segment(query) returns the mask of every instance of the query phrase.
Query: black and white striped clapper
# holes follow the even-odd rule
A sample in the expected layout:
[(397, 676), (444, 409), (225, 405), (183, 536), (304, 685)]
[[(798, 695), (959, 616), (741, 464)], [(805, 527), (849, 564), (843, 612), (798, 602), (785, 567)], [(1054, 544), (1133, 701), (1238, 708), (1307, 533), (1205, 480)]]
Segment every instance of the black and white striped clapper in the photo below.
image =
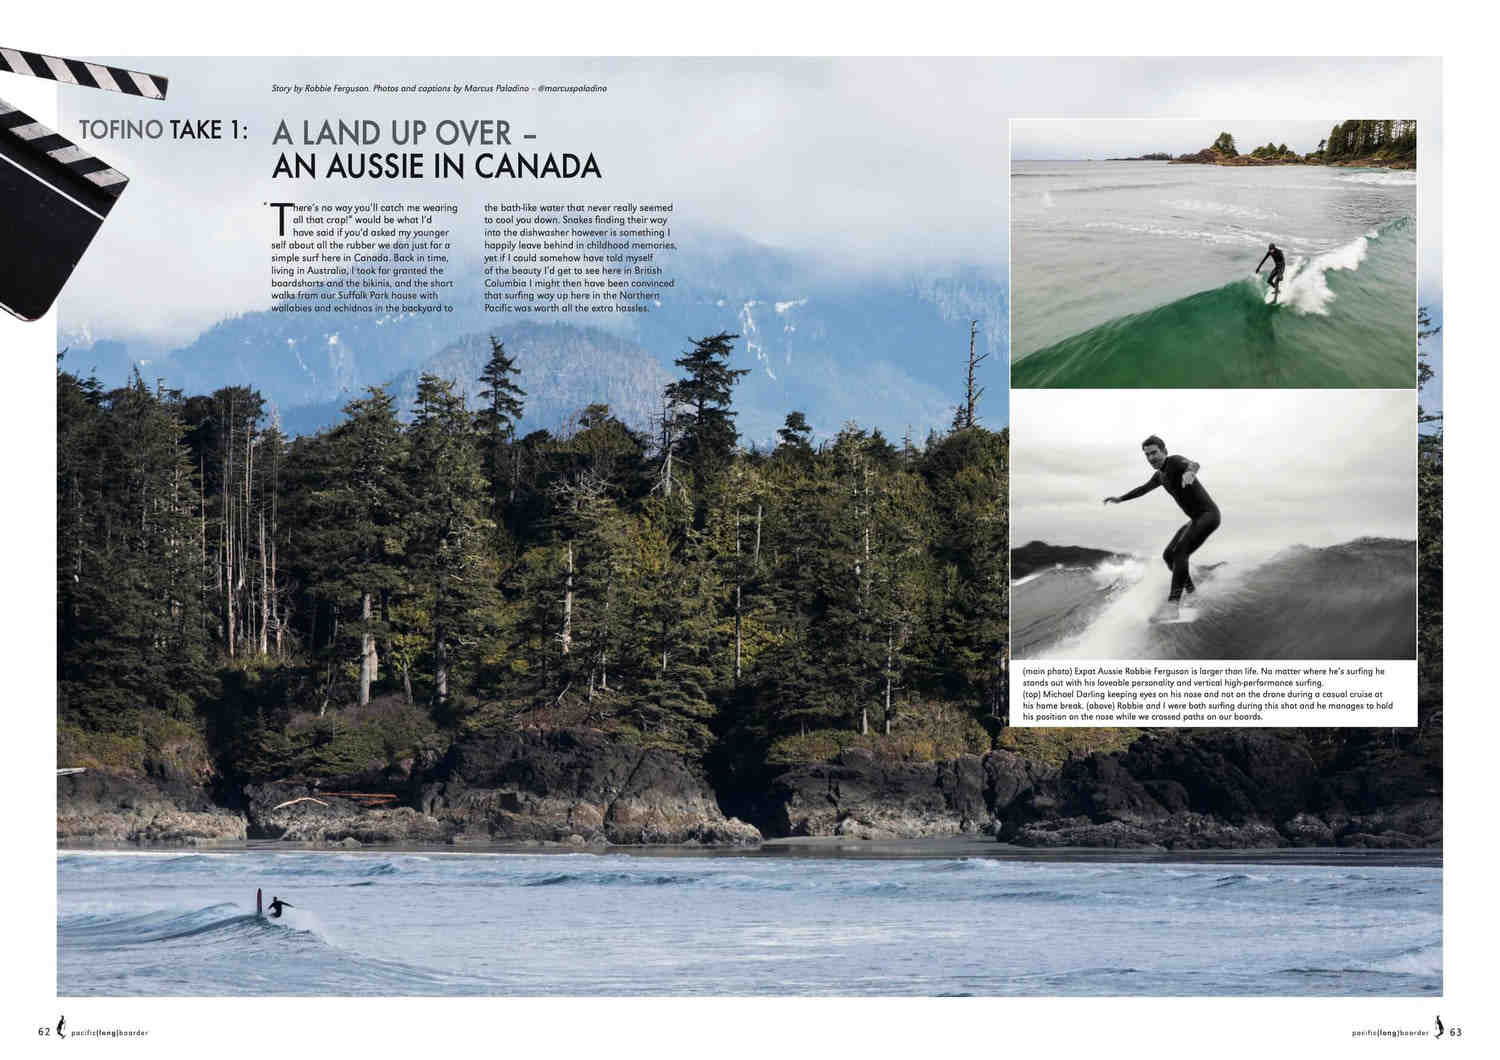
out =
[(115, 91), (159, 100), (165, 99), (168, 83), (166, 77), (74, 59), (53, 56), (0, 46), (0, 70), (86, 87)]
[[(0, 98), (0, 307), (25, 320), (39, 319), (50, 308), (129, 181), (126, 175)], [(0, 69), (87, 87), (107, 89), (158, 100), (165, 97), (167, 81), (161, 77), (73, 59), (63, 59), (0, 47)]]

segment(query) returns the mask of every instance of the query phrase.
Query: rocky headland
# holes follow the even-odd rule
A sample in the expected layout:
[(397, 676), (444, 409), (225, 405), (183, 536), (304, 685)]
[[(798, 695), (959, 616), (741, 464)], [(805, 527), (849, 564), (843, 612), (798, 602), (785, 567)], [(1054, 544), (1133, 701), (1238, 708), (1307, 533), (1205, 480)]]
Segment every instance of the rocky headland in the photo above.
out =
[[(57, 779), (57, 834), (60, 844), (200, 844), (261, 839), (354, 847), (366, 844), (754, 845), (764, 838), (829, 836), (865, 841), (979, 835), (1027, 848), (1094, 847), (1182, 850), (1299, 847), (1409, 849), (1441, 846), (1441, 759), (1385, 748), (1378, 739), (1321, 765), (1306, 734), (1292, 730), (1152, 730), (1119, 752), (1080, 754), (1052, 766), (1006, 749), (930, 763), (892, 760), (863, 749), (846, 749), (834, 761), (782, 767), (757, 792), (717, 793), (702, 770), (666, 750), (640, 748), (587, 729), (506, 733), (457, 741), (440, 756), (357, 776), (282, 779), (238, 785), (195, 783), (192, 778), (86, 772)], [(722, 813), (723, 794), (754, 810), (752, 824)]]

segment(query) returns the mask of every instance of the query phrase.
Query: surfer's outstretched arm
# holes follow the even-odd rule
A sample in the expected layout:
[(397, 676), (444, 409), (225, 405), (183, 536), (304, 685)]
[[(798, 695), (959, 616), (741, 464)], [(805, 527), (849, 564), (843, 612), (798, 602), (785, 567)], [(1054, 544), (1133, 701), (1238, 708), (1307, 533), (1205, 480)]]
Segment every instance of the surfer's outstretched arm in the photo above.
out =
[(1159, 476), (1154, 475), (1148, 482), (1117, 497), (1109, 497), (1104, 500), (1104, 504), (1119, 503), (1135, 499), (1157, 488), (1160, 484)]
[(1255, 271), (1258, 273), (1260, 269), (1271, 256), (1270, 251), (1267, 251), (1257, 266)]

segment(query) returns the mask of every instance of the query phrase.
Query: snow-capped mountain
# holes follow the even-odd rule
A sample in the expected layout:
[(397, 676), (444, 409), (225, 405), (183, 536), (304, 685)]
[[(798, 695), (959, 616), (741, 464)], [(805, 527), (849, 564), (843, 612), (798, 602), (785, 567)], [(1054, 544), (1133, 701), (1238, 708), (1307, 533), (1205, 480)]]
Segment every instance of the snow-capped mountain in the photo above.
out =
[(680, 374), (673, 363), (697, 338), (723, 331), (737, 333), (735, 367), (751, 369), (734, 393), (743, 440), (767, 445), (790, 410), (802, 410), (819, 436), (829, 436), (850, 420), (897, 438), (947, 426), (962, 394), (971, 320), (978, 320), (980, 351), (993, 354), (981, 369), (987, 390), (981, 410), (985, 423), (998, 428), (1009, 420), (1005, 400), (1007, 309), (1004, 272), (971, 267), (858, 275), (730, 236), (689, 245), (666, 263), (678, 283), (647, 313), (588, 319), (588, 327), (483, 311), (477, 277), (459, 281), (453, 313), (389, 315), (250, 312), (220, 322), (183, 347), (167, 350), (125, 341), (96, 320), (63, 329), (71, 345), (63, 366), (75, 372), (95, 367), (107, 386), (118, 385), (136, 363), (146, 379), (199, 394), (233, 383), (259, 387), (291, 432), (310, 431), (335, 422), (343, 405), (372, 385), (393, 384), (402, 395), (424, 369), (455, 378), (470, 394), (493, 332), (518, 359), (528, 394), (526, 428), (554, 427), (589, 402), (606, 401), (626, 421), (644, 425), (661, 385)]

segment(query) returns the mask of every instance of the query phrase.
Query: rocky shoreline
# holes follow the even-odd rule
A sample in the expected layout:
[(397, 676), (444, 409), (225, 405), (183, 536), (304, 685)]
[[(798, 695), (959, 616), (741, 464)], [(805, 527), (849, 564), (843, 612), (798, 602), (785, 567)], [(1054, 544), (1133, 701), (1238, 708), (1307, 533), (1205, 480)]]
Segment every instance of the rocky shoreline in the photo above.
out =
[(1300, 158), (1258, 158), (1250, 155), (1228, 156), (1217, 155), (1210, 151), (1203, 151), (1191, 156), (1184, 156), (1170, 160), (1168, 164), (1177, 165), (1212, 165), (1233, 167), (1276, 166), (1288, 165), (1297, 166), (1324, 166), (1336, 168), (1367, 168), (1401, 170), (1416, 170), (1416, 161), (1406, 159), (1387, 159), (1370, 157), (1358, 159), (1345, 159), (1329, 162), (1319, 160), (1311, 161)]
[[(675, 754), (617, 743), (593, 729), (514, 733), (459, 741), (435, 762), (335, 781), (293, 778), (233, 787), (215, 800), (206, 788), (185, 779), (90, 772), (57, 777), (57, 837), (60, 844), (202, 845), (260, 840), (343, 847), (371, 844), (467, 845), (748, 847), (771, 839), (832, 837), (874, 843), (935, 837), (963, 837), (1033, 849), (1100, 848), (1170, 851), (1330, 847), (1414, 851), (1442, 846), (1441, 765), (1419, 756), (1366, 746), (1355, 757), (1319, 767), (1300, 736), (1277, 730), (1189, 730), (1146, 733), (1122, 752), (1088, 754), (1051, 768), (1005, 749), (933, 763), (892, 762), (863, 749), (846, 751), (834, 762), (785, 767), (753, 799), (755, 824), (725, 815), (708, 779)], [(380, 802), (353, 796), (359, 792), (395, 796)]]

